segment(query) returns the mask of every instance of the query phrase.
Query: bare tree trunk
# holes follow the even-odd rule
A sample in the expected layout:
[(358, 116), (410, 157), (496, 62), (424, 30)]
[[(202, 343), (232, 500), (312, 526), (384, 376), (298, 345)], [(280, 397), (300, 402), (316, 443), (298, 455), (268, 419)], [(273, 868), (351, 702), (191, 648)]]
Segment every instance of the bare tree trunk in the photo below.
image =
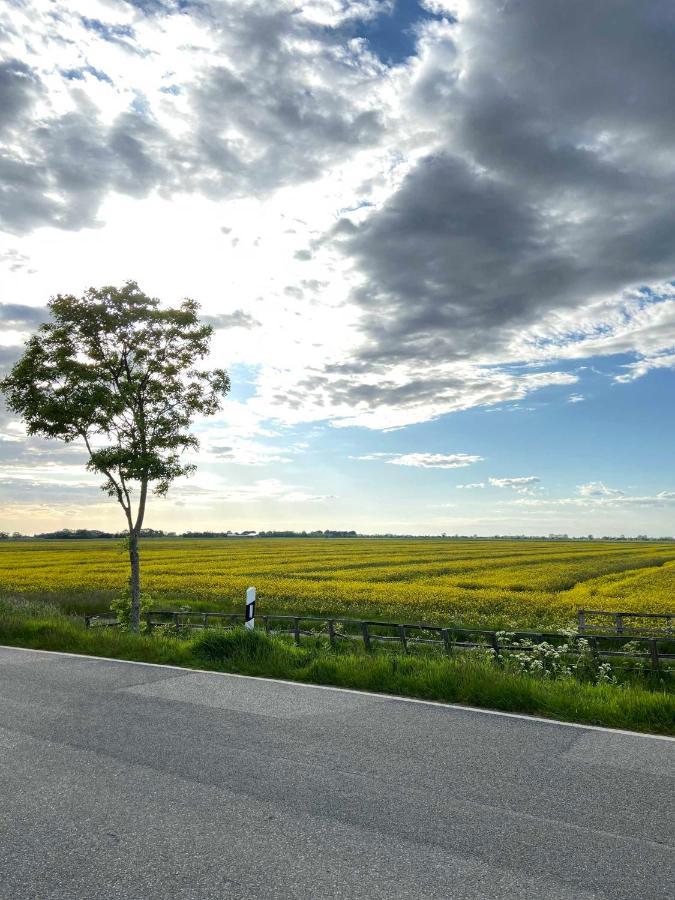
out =
[(138, 510), (135, 524), (132, 525), (131, 515), (128, 516), (129, 526), (129, 552), (131, 569), (130, 584), (131, 599), (130, 618), (130, 629), (134, 632), (140, 632), (141, 596), (139, 537), (144, 519), (147, 497), (148, 481), (145, 477), (141, 483), (141, 487)]
[(130, 618), (130, 630), (137, 633), (140, 631), (140, 600), (141, 596), (140, 577), (140, 559), (138, 533), (135, 529), (131, 529), (129, 536), (129, 552), (131, 572), (129, 581), (131, 597)]

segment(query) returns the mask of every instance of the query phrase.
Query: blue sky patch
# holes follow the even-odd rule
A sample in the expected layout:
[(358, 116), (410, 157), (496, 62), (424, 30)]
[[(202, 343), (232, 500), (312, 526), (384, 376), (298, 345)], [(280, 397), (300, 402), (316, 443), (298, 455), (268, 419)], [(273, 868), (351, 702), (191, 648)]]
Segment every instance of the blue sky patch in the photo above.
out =
[(421, 6), (417, 0), (395, 0), (393, 11), (359, 23), (357, 30), (357, 35), (367, 40), (372, 51), (384, 62), (390, 65), (397, 65), (414, 54), (416, 43), (416, 28), (423, 22), (436, 17)]

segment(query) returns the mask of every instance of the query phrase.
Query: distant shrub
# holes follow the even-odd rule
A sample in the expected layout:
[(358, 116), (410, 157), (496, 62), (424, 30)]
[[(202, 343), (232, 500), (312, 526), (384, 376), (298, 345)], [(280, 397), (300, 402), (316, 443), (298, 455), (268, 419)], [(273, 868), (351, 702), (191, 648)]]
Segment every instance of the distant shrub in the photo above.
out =
[[(119, 595), (110, 603), (110, 609), (115, 615), (122, 628), (128, 629), (130, 624), (131, 606), (131, 592), (128, 586), (119, 593)], [(151, 610), (154, 605), (154, 599), (150, 596), (143, 593), (140, 598), (141, 624), (141, 631), (147, 630), (147, 625), (144, 618), (146, 613)]]

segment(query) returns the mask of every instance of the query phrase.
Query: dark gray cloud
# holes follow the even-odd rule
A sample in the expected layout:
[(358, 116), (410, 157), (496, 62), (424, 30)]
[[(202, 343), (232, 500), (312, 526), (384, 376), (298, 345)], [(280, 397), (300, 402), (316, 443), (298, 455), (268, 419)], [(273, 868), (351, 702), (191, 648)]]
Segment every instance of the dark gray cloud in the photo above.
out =
[(194, 142), (180, 153), (182, 177), (192, 181), (194, 186), (210, 194), (255, 194), (318, 177), (330, 163), (359, 148), (374, 144), (382, 134), (383, 126), (377, 100), (366, 92), (373, 72), (362, 73), (358, 64), (359, 48), (348, 49), (335, 34), (307, 23), (295, 9), (262, 2), (249, 5), (244, 11), (238, 3), (213, 4), (203, 10), (220, 45), (224, 63), (206, 68), (184, 89), (194, 112)]
[(19, 60), (14, 59), (0, 63), (0, 134), (15, 123), (30, 106), (40, 90), (39, 80), (33, 73), (28, 65)]
[(410, 367), (407, 377), (393, 378), (389, 362), (371, 361), (313, 369), (284, 392), (272, 395), (271, 401), (295, 410), (306, 410), (309, 401), (315, 409), (324, 409), (326, 418), (332, 417), (345, 424), (357, 424), (372, 428), (397, 427), (441, 415), (446, 412), (478, 406), (488, 406), (521, 399), (531, 392), (546, 386), (566, 385), (575, 382), (575, 376), (558, 372), (517, 372), (467, 365), (452, 369), (432, 364), (416, 368), (414, 360), (408, 359)]
[[(110, 125), (100, 124), (97, 110), (83, 91), (75, 88), (72, 92), (75, 108), (63, 116), (35, 118), (30, 103), (22, 108), (11, 131), (11, 144), (0, 150), (0, 224), (6, 231), (21, 233), (43, 224), (73, 230), (94, 224), (100, 203), (107, 192), (114, 191), (141, 198), (171, 175), (162, 157), (167, 135), (147, 114), (133, 110), (118, 115)], [(23, 152), (14, 155), (11, 148), (23, 141)]]
[(203, 321), (217, 329), (228, 329), (238, 327), (248, 329), (258, 327), (261, 323), (252, 316), (239, 308), (231, 313), (226, 313), (215, 316), (202, 316)]
[[(47, 318), (48, 312), (46, 307), (30, 306), (22, 304), (8, 303), (0, 303), (0, 329), (9, 328), (19, 330), (32, 330)], [(16, 348), (3, 348), (6, 349), (14, 349), (16, 352)]]
[(675, 127), (670, 86), (675, 82), (675, 6), (662, 0), (544, 4), (534, 0), (474, 0), (465, 19), (447, 33), (444, 53), (429, 54), (408, 99), (421, 121), (435, 123), (439, 133), (439, 151), (420, 160), (387, 202), (360, 225), (341, 219), (332, 235), (356, 261), (366, 279), (353, 298), (364, 310), (365, 347), (350, 365), (452, 360), (503, 361), (523, 328), (539, 324), (550, 310), (581, 310), (591, 301), (640, 284), (670, 279), (675, 275), (675, 159), (671, 153)]
[(0, 346), (0, 378), (10, 369), (20, 356), (23, 348), (19, 346)]

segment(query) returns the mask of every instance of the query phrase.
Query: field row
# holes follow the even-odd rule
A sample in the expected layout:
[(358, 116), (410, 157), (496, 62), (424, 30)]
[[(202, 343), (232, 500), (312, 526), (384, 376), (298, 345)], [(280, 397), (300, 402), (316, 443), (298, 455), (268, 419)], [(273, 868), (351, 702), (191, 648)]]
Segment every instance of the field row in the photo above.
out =
[[(255, 539), (247, 540), (146, 540), (142, 552), (144, 588), (163, 605), (239, 610), (246, 586), (257, 586), (261, 611), (313, 614), (360, 615), (511, 628), (557, 626), (570, 623), (579, 607), (672, 612), (675, 589), (675, 543), (630, 544), (589, 542), (520, 542), (516, 541)], [(127, 559), (120, 542), (8, 542), (0, 545), (0, 595), (31, 596), (54, 600), (70, 611), (102, 612), (127, 578)]]

